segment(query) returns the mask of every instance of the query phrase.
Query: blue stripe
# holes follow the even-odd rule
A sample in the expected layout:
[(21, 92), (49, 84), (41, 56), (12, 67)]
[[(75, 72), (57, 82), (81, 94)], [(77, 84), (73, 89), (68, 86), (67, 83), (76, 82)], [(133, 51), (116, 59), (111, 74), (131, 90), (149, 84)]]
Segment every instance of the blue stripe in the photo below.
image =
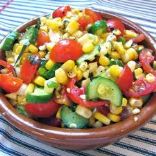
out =
[(38, 153), (45, 154), (53, 156), (58, 156), (60, 155), (47, 151), (42, 149), (38, 147), (31, 144), (29, 144), (23, 141), (18, 138), (18, 139), (10, 135), (8, 132), (1, 129), (0, 130), (0, 134), (2, 135), (8, 140), (14, 143), (23, 147), (34, 151)]
[(137, 135), (133, 134), (134, 135), (128, 135), (128, 139), (129, 138), (133, 140), (136, 140), (142, 142), (153, 145), (156, 145), (156, 140), (151, 140), (153, 139), (146, 138), (142, 136), (141, 137)]
[(87, 153), (81, 152), (83, 151), (79, 151), (67, 150), (63, 150), (61, 151), (65, 151), (73, 154), (79, 156), (94, 156), (92, 155)]
[(109, 150), (105, 148), (99, 148), (95, 149), (95, 150), (100, 153), (105, 154), (112, 156), (125, 156), (123, 154), (115, 153), (114, 152), (114, 151)]
[(147, 149), (140, 148), (136, 146), (131, 145), (124, 142), (120, 142), (122, 141), (115, 143), (114, 146), (120, 147), (124, 149), (127, 149), (133, 151), (137, 153), (143, 154), (144, 156), (144, 154), (149, 155), (155, 155), (155, 153), (151, 151), (145, 150)]
[(7, 153), (11, 154), (15, 156), (27, 156), (25, 154), (18, 152), (12, 149), (7, 147), (0, 143), (0, 148), (6, 152)]
[(156, 130), (143, 127), (140, 129), (140, 130), (144, 132), (150, 133), (156, 135)]
[[(0, 21), (2, 19), (6, 21), (8, 23), (9, 22), (10, 24), (10, 22), (17, 23), (17, 25), (16, 26), (21, 24), (23, 22), (18, 22), (14, 20), (9, 19), (8, 21), (7, 18), (1, 17), (0, 16)], [(12, 24), (13, 23), (11, 23), (11, 24)]]

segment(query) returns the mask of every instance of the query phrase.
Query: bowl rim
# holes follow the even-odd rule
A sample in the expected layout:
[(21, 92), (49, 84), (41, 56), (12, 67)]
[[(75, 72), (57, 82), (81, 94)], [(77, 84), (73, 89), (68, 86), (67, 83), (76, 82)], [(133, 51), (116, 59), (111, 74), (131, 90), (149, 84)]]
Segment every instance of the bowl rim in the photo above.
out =
[[(153, 94), (152, 96), (145, 106), (142, 108), (140, 113), (136, 115), (133, 115), (123, 120), (118, 123), (113, 124), (99, 128), (81, 129), (74, 129), (62, 128), (54, 127), (46, 125), (43, 124), (26, 117), (16, 112), (16, 111), (13, 107), (4, 96), (1, 93), (0, 98), (0, 112), (4, 118), (12, 124), (17, 128), (33, 136), (37, 136), (37, 138), (41, 137), (41, 140), (52, 139), (59, 140), (63, 138), (64, 140), (69, 141), (73, 140), (77, 141), (81, 140), (86, 141), (84, 140), (89, 139), (93, 141), (98, 138), (101, 139), (113, 136), (118, 137), (122, 137), (126, 135), (130, 132), (137, 129), (144, 124), (149, 120), (156, 114), (156, 103), (155, 105), (156, 98), (156, 94)], [(131, 28), (140, 33), (144, 34), (146, 38), (145, 41), (149, 44), (150, 48), (156, 52), (156, 43), (153, 37), (147, 32), (139, 26), (136, 24), (127, 19), (114, 14), (109, 13), (104, 11), (99, 11), (106, 19), (111, 18), (116, 18), (122, 20), (122, 21), (126, 26)], [(38, 18), (41, 18), (39, 17), (30, 20), (15, 29), (21, 32), (21, 31), (29, 25), (29, 26), (35, 24)]]

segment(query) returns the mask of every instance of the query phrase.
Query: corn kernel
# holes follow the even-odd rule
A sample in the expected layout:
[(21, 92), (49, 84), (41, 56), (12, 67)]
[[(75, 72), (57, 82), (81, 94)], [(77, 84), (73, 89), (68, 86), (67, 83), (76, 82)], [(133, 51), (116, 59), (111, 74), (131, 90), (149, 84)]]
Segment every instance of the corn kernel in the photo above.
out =
[(129, 100), (129, 104), (133, 107), (142, 107), (143, 103), (143, 99), (141, 98), (130, 98)]
[(56, 114), (56, 118), (59, 119), (61, 119), (61, 107), (60, 107)]
[[(15, 59), (14, 61), (14, 57), (9, 57), (7, 58), (6, 58), (8, 63), (12, 64), (13, 62), (14, 64)], [(1, 72), (2, 72), (2, 71), (1, 70)]]
[(54, 42), (49, 42), (51, 43), (46, 43), (46, 47), (49, 52), (51, 52), (51, 51), (55, 44)]
[(114, 115), (116, 114), (109, 113), (108, 116), (109, 119), (114, 122), (119, 122), (120, 120), (120, 116), (118, 115)]
[(72, 21), (71, 20), (67, 26), (66, 31), (71, 34), (75, 33), (79, 28), (79, 23), (77, 21), (73, 20)]
[(45, 26), (41, 26), (40, 29), (41, 30), (47, 32), (48, 32), (48, 28), (47, 25), (43, 25)]
[(39, 51), (38, 53), (40, 58), (44, 58), (46, 54), (44, 51)]
[(132, 60), (134, 60), (138, 58), (138, 54), (134, 48), (130, 48), (126, 51), (127, 52), (125, 53), (129, 55), (129, 59)]
[(69, 60), (67, 61), (63, 64), (61, 68), (62, 68), (67, 72), (68, 72), (72, 71), (75, 65), (75, 62), (73, 60)]
[(99, 112), (95, 112), (94, 115), (95, 119), (96, 119), (106, 125), (109, 125), (110, 123), (110, 119), (105, 116), (101, 113)]
[(125, 30), (124, 37), (130, 39), (128, 38), (133, 38), (137, 37), (138, 34), (131, 30)]
[(99, 60), (99, 64), (103, 66), (108, 66), (110, 62), (110, 61), (107, 57), (102, 54), (100, 54)]
[(99, 39), (98, 36), (95, 36), (95, 39), (93, 40), (93, 44), (96, 45), (99, 43)]
[(81, 80), (83, 76), (83, 72), (76, 66), (74, 67), (74, 71), (76, 74), (76, 76), (78, 80)]
[(146, 80), (150, 83), (154, 82), (156, 78), (155, 77), (153, 74), (150, 73), (146, 75)]
[(111, 33), (107, 36), (106, 41), (107, 42), (117, 41), (115, 40), (117, 39), (116, 36)]
[(68, 78), (66, 72), (61, 68), (60, 68), (56, 70), (55, 73), (56, 81), (61, 84), (63, 85), (67, 84), (68, 80)]
[(96, 71), (98, 66), (97, 63), (98, 62), (92, 62), (94, 63), (89, 63), (89, 72), (92, 73)]
[(126, 42), (124, 46), (126, 49), (130, 48), (132, 46), (133, 42), (133, 40), (130, 40)]
[(108, 54), (106, 53), (111, 53), (111, 51), (112, 47), (111, 42), (106, 42), (100, 46), (101, 50), (100, 48), (100, 53), (102, 53), (104, 55)]
[(120, 59), (120, 54), (118, 52), (114, 51), (110, 53), (111, 57), (111, 58), (116, 59)]
[(128, 100), (126, 98), (122, 98), (122, 105), (123, 107), (127, 106), (127, 104)]
[(138, 68), (134, 70), (135, 78), (138, 79), (141, 77), (144, 77), (144, 74), (142, 68)]
[(30, 44), (29, 47), (29, 51), (34, 54), (36, 54), (38, 52), (38, 48), (32, 44)]
[(87, 70), (83, 72), (83, 77), (87, 79), (89, 76), (89, 70)]
[(136, 62), (134, 61), (129, 61), (127, 64), (129, 68), (130, 68), (132, 72), (135, 70), (136, 66)]
[(48, 70), (50, 70), (53, 66), (55, 64), (51, 59), (47, 61), (45, 65), (45, 68)]
[(121, 69), (120, 66), (116, 65), (112, 65), (109, 69), (109, 71), (110, 75), (114, 78), (118, 78), (119, 77), (121, 73)]
[(94, 128), (99, 128), (103, 126), (102, 122), (98, 121), (96, 121), (93, 125)]
[(39, 50), (43, 51), (46, 50), (46, 45), (41, 45), (43, 46), (39, 46)]
[(34, 81), (34, 83), (40, 86), (44, 86), (45, 81), (46, 81), (43, 77), (39, 76), (37, 76)]
[(122, 42), (120, 42), (114, 41), (113, 44), (114, 49), (118, 52), (121, 56), (125, 54), (126, 51), (123, 46)]
[(80, 38), (83, 34), (83, 32), (79, 30), (77, 31), (72, 35), (76, 38)]
[(113, 105), (110, 106), (110, 111), (111, 113), (116, 115), (121, 114), (123, 109), (121, 108), (123, 107), (117, 107)]
[(136, 108), (132, 110), (132, 113), (135, 114), (139, 114), (140, 113), (140, 109)]
[(25, 94), (32, 93), (34, 91), (35, 85), (32, 83), (30, 83), (27, 87), (25, 93)]
[(42, 17), (40, 18), (41, 24), (46, 24), (47, 17), (46, 19), (46, 17)]
[(22, 57), (20, 61), (21, 64), (27, 59), (30, 54), (28, 53), (23, 53)]
[(25, 105), (26, 104), (26, 100), (25, 96), (17, 96), (17, 103), (20, 105)]
[(89, 119), (92, 115), (92, 111), (89, 109), (83, 106), (79, 105), (78, 105), (76, 109), (76, 113), (85, 118)]
[(118, 29), (114, 29), (116, 30), (113, 30), (113, 34), (118, 35), (122, 34), (120, 33), (122, 32)]
[(19, 54), (21, 51), (23, 47), (23, 45), (16, 43), (13, 48), (13, 52), (16, 54)]
[(88, 63), (86, 62), (82, 62), (79, 67), (82, 71), (86, 71), (88, 67)]
[(54, 31), (58, 31), (59, 29), (61, 19), (59, 18), (53, 18), (55, 19), (50, 20), (52, 19), (48, 19), (46, 22), (47, 26)]
[(91, 42), (87, 42), (83, 45), (82, 49), (84, 53), (89, 53), (93, 51), (94, 47), (94, 46)]

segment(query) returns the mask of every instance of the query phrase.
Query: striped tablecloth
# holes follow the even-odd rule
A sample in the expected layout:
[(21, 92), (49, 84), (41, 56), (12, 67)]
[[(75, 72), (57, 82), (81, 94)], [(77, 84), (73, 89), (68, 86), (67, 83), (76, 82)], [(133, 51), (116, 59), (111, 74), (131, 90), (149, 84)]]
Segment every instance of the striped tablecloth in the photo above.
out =
[[(90, 0), (52, 0), (0, 0), (0, 40), (9, 32), (24, 22), (36, 16), (42, 15), (51, 11), (58, 7), (58, 6), (67, 5), (67, 4), (78, 8), (90, 7), (95, 9), (104, 10), (110, 12), (114, 12), (127, 18), (139, 24), (146, 30), (151, 33), (152, 36), (156, 38), (156, 0), (120, 0), (96, 0), (98, 1)], [(129, 135), (128, 137), (124, 138), (115, 144), (93, 150), (82, 151), (62, 150), (48, 146), (37, 140), (20, 131), (10, 124), (2, 117), (0, 115), (0, 156), (16, 155), (17, 156), (61, 156), (59, 155), (70, 156), (78, 155), (81, 156), (97, 156), (110, 155), (114, 156), (118, 155), (120, 156), (124, 155), (131, 156), (138, 156), (145, 155), (156, 156), (156, 116), (148, 123), (138, 131)]]

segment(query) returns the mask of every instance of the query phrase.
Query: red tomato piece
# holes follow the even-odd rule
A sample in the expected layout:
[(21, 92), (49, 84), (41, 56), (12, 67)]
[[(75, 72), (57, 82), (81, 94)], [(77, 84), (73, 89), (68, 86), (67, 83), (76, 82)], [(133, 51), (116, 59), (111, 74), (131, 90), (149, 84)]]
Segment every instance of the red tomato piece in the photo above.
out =
[(121, 34), (124, 34), (125, 28), (124, 24), (121, 22), (121, 20), (114, 18), (113, 19), (109, 19), (107, 22), (108, 27), (111, 29), (117, 29), (121, 31)]
[(29, 103), (25, 105), (25, 109), (27, 113), (34, 117), (39, 117), (43, 118), (42, 117), (44, 118), (49, 117), (55, 114), (57, 113), (55, 112), (57, 112), (59, 108), (59, 104), (56, 103), (52, 100), (46, 103), (34, 103), (36, 104), (32, 103)]
[(103, 18), (101, 14), (94, 11), (90, 9), (85, 9), (84, 11), (86, 15), (90, 16), (90, 18), (91, 18), (93, 22), (91, 23), (98, 21), (98, 20), (102, 20)]
[(133, 79), (133, 74), (130, 68), (126, 65), (123, 70), (120, 76), (117, 80), (116, 82), (121, 90), (124, 92), (128, 90), (132, 85), (133, 80), (134, 78)]
[[(40, 63), (33, 63), (28, 59), (26, 59), (22, 65), (20, 71), (20, 77), (24, 82), (28, 84), (29, 83), (33, 80), (36, 74), (39, 64)], [(39, 56), (35, 56), (33, 57), (37, 57)]]
[(85, 107), (95, 107), (104, 105), (108, 104), (108, 102), (103, 100), (104, 101), (92, 101), (82, 100), (84, 99), (80, 98), (81, 97), (79, 96), (84, 94), (84, 89), (82, 88), (78, 88), (76, 85), (75, 87), (76, 79), (74, 78), (72, 79), (71, 79), (67, 85), (67, 88), (70, 89), (70, 92), (67, 92), (67, 95), (74, 103), (79, 104)]
[(139, 98), (139, 97), (147, 95), (153, 92), (156, 88), (156, 78), (154, 82), (150, 83), (146, 80), (144, 79), (139, 79), (135, 81), (130, 89), (127, 91), (125, 93), (126, 96), (129, 97)]
[(59, 41), (53, 48), (50, 54), (50, 58), (55, 62), (66, 62), (68, 60), (77, 60), (82, 54), (82, 48), (81, 44), (74, 40), (69, 39), (66, 39)]
[(20, 78), (15, 77), (11, 74), (0, 74), (0, 88), (4, 89), (6, 92), (10, 93), (18, 91), (21, 86), (23, 82)]
[(37, 44), (38, 46), (42, 46), (44, 44), (51, 41), (50, 40), (50, 39), (48, 35), (45, 31), (39, 31), (37, 39)]
[(154, 74), (155, 76), (156, 74), (156, 70), (153, 69), (150, 64), (154, 61), (154, 56), (152, 54), (152, 50), (150, 49), (144, 49), (140, 52), (139, 56), (139, 60), (141, 64), (141, 65), (143, 68), (145, 72)]
[(54, 18), (58, 17), (62, 18), (62, 17), (66, 16), (67, 12), (71, 10), (71, 7), (69, 6), (62, 6), (58, 8), (53, 12), (52, 17)]
[(132, 39), (134, 43), (138, 43), (143, 41), (144, 39), (145, 41), (145, 35), (143, 34), (139, 34), (137, 37)]
[(14, 73), (14, 67), (5, 61), (4, 60), (0, 60), (0, 66), (4, 66), (2, 67), (7, 68), (9, 73)]
[(82, 31), (85, 30), (88, 24), (93, 23), (93, 21), (91, 17), (89, 16), (81, 16), (78, 20), (78, 22), (80, 26), (80, 28)]

